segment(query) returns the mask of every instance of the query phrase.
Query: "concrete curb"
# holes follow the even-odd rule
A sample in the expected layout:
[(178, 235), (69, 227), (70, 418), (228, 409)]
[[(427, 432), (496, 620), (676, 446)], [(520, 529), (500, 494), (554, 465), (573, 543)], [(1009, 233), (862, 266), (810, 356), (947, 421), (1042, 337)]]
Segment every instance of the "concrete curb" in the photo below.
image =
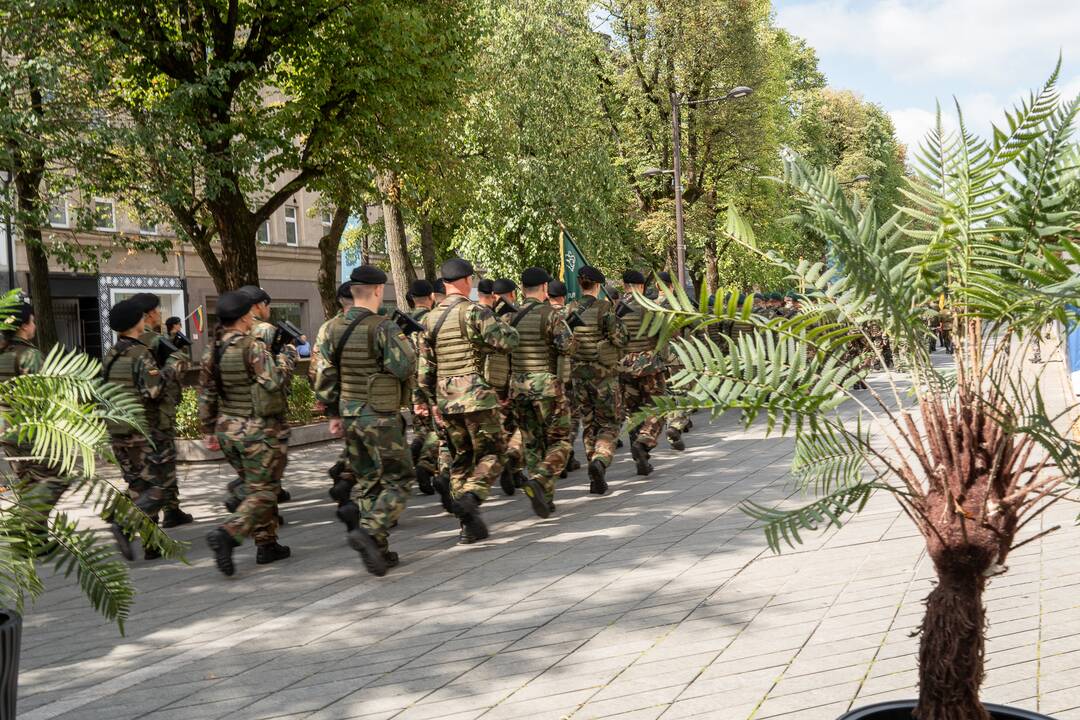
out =
[[(213, 452), (206, 449), (201, 440), (187, 439), (177, 439), (177, 461), (181, 463), (195, 463), (219, 461), (225, 459), (220, 451)], [(291, 428), (289, 446), (294, 447), (315, 444), (335, 439), (330, 433), (326, 421)]]

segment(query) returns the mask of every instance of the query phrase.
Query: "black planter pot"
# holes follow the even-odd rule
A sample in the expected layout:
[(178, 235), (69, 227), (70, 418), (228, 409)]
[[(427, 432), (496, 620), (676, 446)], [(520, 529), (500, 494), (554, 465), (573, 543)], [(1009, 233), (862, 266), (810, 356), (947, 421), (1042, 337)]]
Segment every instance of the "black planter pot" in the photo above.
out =
[[(854, 710), (842, 716), (837, 720), (912, 720), (912, 713), (918, 702), (914, 700), (905, 700), (879, 703)], [(992, 720), (1054, 720), (1054, 718), (1030, 711), (986, 703), (985, 707), (990, 713)]]
[(21, 616), (12, 610), (0, 609), (0, 720), (16, 720), (16, 709), (18, 670), (21, 640)]

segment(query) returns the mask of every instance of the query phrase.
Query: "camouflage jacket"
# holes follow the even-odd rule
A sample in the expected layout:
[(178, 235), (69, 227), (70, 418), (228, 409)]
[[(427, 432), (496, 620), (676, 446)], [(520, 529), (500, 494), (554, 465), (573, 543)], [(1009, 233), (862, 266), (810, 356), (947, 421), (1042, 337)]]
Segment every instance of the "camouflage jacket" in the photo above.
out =
[[(334, 336), (339, 336), (350, 323), (368, 312), (363, 308), (354, 307), (344, 314), (336, 317), (327, 323), (328, 327), (319, 347), (320, 355), (324, 360), (316, 388), (316, 398), (324, 404), (330, 417), (358, 417), (366, 403), (353, 400), (340, 403), (341, 387), (339, 368), (333, 364), (336, 350), (331, 341)], [(376, 363), (382, 370), (404, 383), (410, 382), (416, 375), (416, 354), (411, 342), (394, 322), (386, 318), (376, 327), (372, 346), (376, 359)]]
[[(622, 350), (628, 344), (629, 336), (626, 326), (623, 322), (615, 313), (613, 304), (610, 310), (599, 318), (600, 331), (601, 337), (615, 348)], [(584, 381), (609, 376), (616, 371), (618, 367), (612, 368), (605, 367), (595, 362), (575, 356), (572, 365), (572, 379)], [(585, 295), (567, 305), (567, 314), (583, 311), (596, 302), (597, 298)]]
[[(550, 387), (552, 377), (564, 382), (569, 378), (563, 377), (563, 368), (567, 366), (563, 359), (569, 359), (577, 349), (577, 341), (566, 321), (567, 315), (562, 308), (554, 308), (548, 316), (546, 326), (541, 329), (551, 357), (555, 359), (558, 370), (555, 374), (543, 372), (519, 372), (512, 367), (511, 390), (516, 386), (518, 392), (523, 391), (523, 383), (536, 387), (536, 395), (545, 394), (545, 388)], [(520, 307), (521, 311), (533, 306), (544, 304), (534, 299), (528, 299)]]
[(320, 327), (316, 335), (315, 341), (311, 346), (311, 352), (308, 371), (309, 380), (313, 387), (317, 386), (318, 380), (318, 376), (323, 367), (323, 361), (320, 349), (326, 337), (331, 323), (337, 319), (343, 317), (344, 313), (339, 311), (336, 315), (324, 322)]
[(14, 362), (14, 374), (18, 376), (33, 374), (39, 371), (43, 364), (43, 355), (35, 345), (28, 341), (18, 337), (14, 337), (0, 349), (0, 354), (13, 353), (15, 357)]
[[(277, 331), (276, 326), (266, 321), (256, 320), (251, 329), (251, 334), (262, 341), (269, 352), (272, 347)], [(290, 356), (291, 361), (280, 391), (284, 396), (287, 408), (288, 397), (294, 370), (299, 358), (296, 348), (291, 344), (287, 344), (282, 348), (282, 352)]]
[[(182, 351), (178, 350), (168, 355), (164, 368), (160, 367), (162, 390), (157, 406), (157, 418), (148, 417), (147, 421), (159, 430), (170, 431), (174, 429), (177, 408), (182, 398), (183, 382), (184, 375), (191, 366), (190, 357)], [(139, 340), (150, 348), (151, 355), (156, 361), (158, 347), (164, 336), (152, 330), (146, 330)]]
[[(133, 394), (142, 406), (144, 420), (148, 427), (156, 421), (158, 410), (157, 405), (164, 388), (160, 371), (153, 356), (147, 347), (140, 340), (121, 337), (105, 356), (103, 363), (103, 373), (108, 371), (109, 382), (123, 383), (126, 387), (127, 378), (122, 379), (113, 374), (114, 360), (123, 355), (129, 355), (133, 358), (131, 366), (131, 386)], [(125, 424), (110, 423), (110, 433), (114, 435), (128, 435), (137, 430)]]
[[(412, 401), (414, 405), (424, 405), (430, 407), (435, 404), (435, 399), (426, 389), (420, 381), (419, 374), (419, 364), (418, 362), (416, 380), (413, 385)], [(423, 324), (424, 318), (431, 312), (430, 308), (417, 307), (409, 311), (408, 315), (418, 322)], [(418, 359), (420, 354), (420, 332), (412, 334), (409, 339), (412, 344)]]
[[(652, 343), (654, 347), (647, 350), (637, 350), (625, 353), (622, 358), (619, 367), (620, 374), (632, 377), (640, 377), (665, 372), (668, 364), (667, 348), (658, 348)], [(636, 298), (632, 296), (624, 302), (632, 310), (632, 315), (628, 316), (633, 320), (632, 328), (640, 326), (640, 330), (633, 332), (636, 338), (645, 337), (640, 335), (644, 328), (644, 317), (646, 310), (637, 302)]]
[[(276, 359), (271, 356), (268, 346), (258, 340), (249, 346), (245, 361), (252, 381), (260, 384), (269, 392), (281, 392), (294, 369), (294, 356), (283, 350)], [(200, 368), (198, 413), (200, 430), (204, 435), (213, 433), (220, 415), (218, 391), (216, 379), (214, 350), (217, 342), (213, 342), (205, 349), (201, 359)], [(224, 333), (218, 342), (227, 343), (240, 332), (233, 330)]]
[[(423, 319), (428, 331), (419, 337), (419, 383), (430, 396), (436, 398), (439, 411), (444, 414), (458, 414), (499, 408), (499, 397), (480, 372), (440, 379), (437, 375), (437, 356), (431, 342), (430, 334), (450, 303), (460, 296), (450, 295)], [(475, 303), (467, 301), (465, 324), (468, 340), (475, 350), (481, 353), (510, 352), (517, 346), (518, 336), (516, 329), (498, 320), (490, 309)]]

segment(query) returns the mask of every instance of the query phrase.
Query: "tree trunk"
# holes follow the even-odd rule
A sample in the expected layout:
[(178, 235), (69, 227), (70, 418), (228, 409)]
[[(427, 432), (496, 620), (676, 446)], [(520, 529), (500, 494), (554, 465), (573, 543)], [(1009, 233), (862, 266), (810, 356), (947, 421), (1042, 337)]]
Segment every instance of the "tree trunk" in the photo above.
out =
[(938, 584), (927, 597), (926, 610), (921, 629), (919, 660), (919, 704), (913, 716), (919, 720), (991, 720), (979, 699), (979, 690), (984, 677), (985, 627), (985, 610), (982, 599), (986, 581), (982, 573), (963, 565), (957, 564), (949, 568), (937, 566)]
[(335, 210), (329, 230), (319, 240), (320, 262), (317, 278), (317, 282), (324, 310), (324, 315), (328, 319), (336, 315), (340, 307), (337, 300), (338, 275), (337, 271), (340, 245), (341, 238), (349, 219), (349, 211), (347, 207), (339, 207)]
[(259, 285), (259, 277), (256, 234), (257, 230), (252, 214), (242, 202), (238, 205), (234, 203), (225, 203), (231, 209), (226, 209), (215, 203), (216, 208), (213, 212), (221, 253), (221, 266), (223, 270), (224, 287), (215, 283), (220, 294), (247, 285)]
[(49, 260), (42, 243), (41, 230), (36, 228), (22, 228), (21, 232), (27, 257), (29, 274), (29, 290), (33, 305), (36, 325), (36, 343), (43, 352), (48, 352), (58, 341), (49, 280)]
[(401, 308), (407, 308), (405, 296), (412, 280), (417, 278), (409, 258), (404, 221), (400, 206), (400, 191), (396, 174), (390, 170), (381, 174), (377, 179), (377, 184), (383, 195), (382, 205), (387, 251), (390, 261), (392, 278), (394, 282), (396, 303)]
[(433, 223), (429, 220), (424, 220), (421, 230), (421, 252), (422, 262), (425, 279), (434, 282), (437, 276), (436, 264), (437, 264), (436, 254), (435, 231)]
[(715, 235), (707, 238), (704, 245), (705, 267), (705, 275), (704, 279), (709, 295), (714, 296), (718, 289), (719, 284), (718, 263), (718, 258)]

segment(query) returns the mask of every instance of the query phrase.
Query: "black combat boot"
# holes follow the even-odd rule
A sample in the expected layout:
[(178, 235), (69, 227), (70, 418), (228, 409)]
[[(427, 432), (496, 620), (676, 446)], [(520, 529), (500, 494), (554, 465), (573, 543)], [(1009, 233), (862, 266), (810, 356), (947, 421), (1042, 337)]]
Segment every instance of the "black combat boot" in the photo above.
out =
[(179, 508), (169, 508), (164, 511), (162, 526), (164, 528), (170, 528), (188, 524), (193, 522), (193, 516), (183, 511)]
[(623, 440), (621, 438), (617, 438), (616, 441), (616, 448), (619, 449), (623, 448), (624, 446)]
[(414, 437), (410, 444), (410, 450), (414, 465), (416, 465), (419, 461), (422, 450), (423, 449), (424, 441), (422, 437)]
[(115, 522), (110, 523), (110, 531), (114, 538), (121, 554), (124, 558), (130, 561), (134, 560), (134, 554), (130, 540), (124, 528)]
[(669, 427), (666, 433), (670, 445), (673, 449), (681, 452), (685, 450), (685, 444), (682, 438), (682, 432), (675, 428)]
[(590, 494), (604, 495), (608, 490), (608, 485), (605, 478), (606, 474), (606, 467), (600, 459), (594, 459), (589, 463), (588, 472), (590, 479)]
[(573, 472), (579, 470), (582, 466), (581, 462), (577, 459), (574, 451), (572, 449), (566, 468), (569, 472)]
[(421, 493), (425, 495), (431, 495), (435, 494), (435, 489), (432, 483), (432, 477), (430, 472), (422, 467), (418, 466), (415, 468), (415, 472), (418, 487)]
[(388, 550), (383, 550), (382, 552), (384, 560), (388, 569), (396, 567), (400, 564), (399, 556), (396, 552)]
[(556, 510), (556, 506), (553, 500), (552, 500), (547, 501), (547, 502), (549, 514), (554, 514)]
[(237, 491), (243, 485), (243, 481), (239, 477), (227, 483), (227, 495), (224, 501), (224, 506), (228, 512), (235, 513), (242, 501), (237, 495)]
[(525, 481), (523, 492), (529, 497), (534, 513), (540, 518), (545, 519), (549, 517), (551, 512), (547, 502), (543, 488), (537, 480), (529, 478)]
[(454, 514), (453, 503), (450, 488), (450, 479), (446, 474), (441, 474), (433, 478), (432, 483), (434, 488), (440, 497), (441, 505), (447, 513)]
[(508, 467), (503, 469), (502, 473), (500, 476), (500, 485), (505, 495), (510, 496), (515, 494), (517, 485), (516, 484), (513, 475)]
[(653, 467), (649, 461), (650, 457), (650, 453), (649, 449), (639, 442), (635, 442), (632, 447), (631, 452), (636, 464), (636, 471), (638, 475), (647, 476), (653, 472)]
[(360, 511), (356, 503), (350, 501), (338, 507), (336, 514), (339, 520), (345, 524), (347, 533), (350, 533), (359, 527)]
[(220, 572), (227, 576), (232, 576), (235, 572), (235, 567), (232, 556), (233, 549), (240, 544), (223, 528), (218, 528), (206, 535), (207, 543), (215, 556), (215, 562)]
[(348, 537), (350, 546), (359, 553), (366, 569), (372, 574), (380, 577), (385, 575), (387, 571), (387, 562), (375, 538), (364, 527), (358, 527), (349, 533)]
[(455, 514), (461, 522), (461, 529), (460, 540), (462, 544), (469, 544), (486, 539), (489, 535), (488, 529), (480, 514), (479, 509), (481, 502), (474, 493), (466, 493), (455, 501)]
[(328, 474), (333, 481), (333, 484), (329, 492), (330, 497), (340, 506), (349, 501), (352, 489), (355, 484), (355, 480), (345, 474), (347, 467), (345, 461), (339, 460), (329, 469)]
[(256, 562), (261, 565), (268, 564), (284, 559), (291, 557), (291, 549), (287, 546), (280, 545), (275, 541), (269, 543), (258, 545)]
[(291, 501), (291, 494), (287, 490), (283, 488), (279, 488), (277, 495), (277, 499), (278, 503), (285, 503)]
[(144, 546), (144, 560), (154, 560), (159, 559), (163, 556), (159, 550), (150, 547)]

